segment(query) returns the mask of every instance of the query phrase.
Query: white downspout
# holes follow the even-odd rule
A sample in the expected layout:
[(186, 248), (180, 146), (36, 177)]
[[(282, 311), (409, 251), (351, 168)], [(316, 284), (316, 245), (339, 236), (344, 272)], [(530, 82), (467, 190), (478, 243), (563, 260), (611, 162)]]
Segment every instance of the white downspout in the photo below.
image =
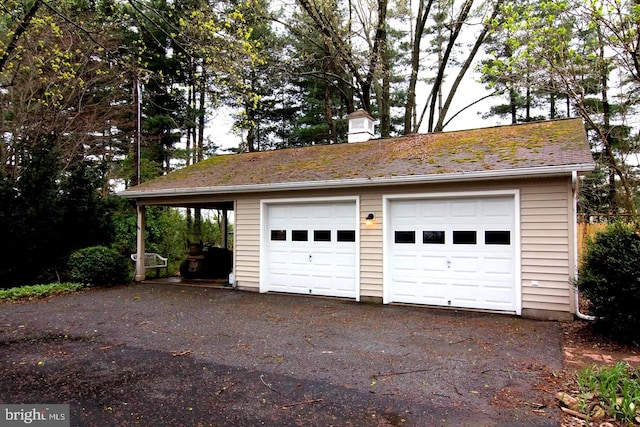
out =
[[(578, 278), (578, 265), (577, 228), (577, 208), (579, 189), (579, 182), (576, 170), (572, 171), (572, 187), (573, 199), (572, 216), (573, 216), (572, 223), (574, 240), (574, 257), (573, 255), (574, 263), (574, 278)], [(596, 317), (584, 314), (580, 312), (579, 303), (579, 292), (577, 286), (574, 288), (575, 304), (576, 316), (581, 319), (591, 321), (596, 320)]]

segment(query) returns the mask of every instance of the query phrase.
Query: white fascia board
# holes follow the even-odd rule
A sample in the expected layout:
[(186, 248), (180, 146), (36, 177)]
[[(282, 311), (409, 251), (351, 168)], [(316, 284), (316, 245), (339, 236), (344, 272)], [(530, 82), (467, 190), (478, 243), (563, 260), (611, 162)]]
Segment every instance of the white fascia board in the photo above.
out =
[(466, 172), (390, 177), (345, 179), (333, 180), (311, 181), (242, 185), (167, 189), (148, 191), (136, 191), (128, 190), (117, 194), (123, 197), (137, 199), (152, 198), (166, 196), (189, 196), (215, 194), (231, 194), (296, 190), (306, 190), (320, 188), (346, 188), (370, 186), (450, 182), (514, 178), (522, 178), (538, 176), (570, 175), (574, 172), (585, 172), (592, 171), (596, 165), (592, 163), (551, 166), (517, 169)]

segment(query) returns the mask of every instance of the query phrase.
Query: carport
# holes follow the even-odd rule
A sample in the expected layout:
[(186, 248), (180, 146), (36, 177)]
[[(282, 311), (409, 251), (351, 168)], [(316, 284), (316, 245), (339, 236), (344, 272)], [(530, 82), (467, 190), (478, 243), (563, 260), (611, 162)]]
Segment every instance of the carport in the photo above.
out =
[(221, 247), (225, 249), (229, 249), (229, 213), (234, 211), (234, 200), (210, 201), (189, 201), (185, 200), (179, 201), (167, 201), (166, 199), (148, 198), (142, 196), (136, 198), (137, 223), (136, 230), (136, 239), (137, 245), (135, 271), (134, 281), (139, 282), (146, 280), (146, 271), (144, 263), (144, 255), (146, 251), (145, 233), (146, 225), (146, 206), (161, 206), (179, 208), (189, 208), (214, 209), (222, 212), (221, 223), (223, 231), (221, 235)]

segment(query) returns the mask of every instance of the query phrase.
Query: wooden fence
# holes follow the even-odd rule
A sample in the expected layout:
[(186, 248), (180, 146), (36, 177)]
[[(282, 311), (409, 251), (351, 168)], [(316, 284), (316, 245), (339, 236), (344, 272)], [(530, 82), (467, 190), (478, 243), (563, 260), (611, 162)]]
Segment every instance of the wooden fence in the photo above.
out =
[(578, 260), (580, 260), (586, 248), (586, 244), (587, 238), (594, 235), (598, 232), (606, 229), (608, 224), (602, 223), (584, 223), (580, 222), (577, 227), (578, 253)]

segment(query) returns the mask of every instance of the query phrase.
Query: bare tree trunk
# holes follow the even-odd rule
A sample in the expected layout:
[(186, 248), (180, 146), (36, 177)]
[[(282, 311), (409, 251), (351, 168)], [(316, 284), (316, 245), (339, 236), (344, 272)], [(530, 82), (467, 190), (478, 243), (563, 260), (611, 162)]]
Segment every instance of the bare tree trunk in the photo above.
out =
[(380, 57), (380, 31), (386, 31), (385, 27), (387, 4), (387, 0), (378, 0), (378, 12), (383, 11), (385, 16), (378, 16), (377, 30), (372, 49), (369, 53), (369, 60), (368, 69), (365, 75), (362, 74), (362, 64), (358, 57), (353, 55), (348, 44), (343, 37), (343, 33), (337, 29), (332, 21), (332, 16), (329, 14), (313, 0), (297, 0), (297, 2), (308, 15), (315, 25), (317, 30), (323, 35), (326, 43), (331, 46), (335, 56), (334, 60), (339, 60), (343, 68), (347, 70), (352, 75), (359, 90), (358, 96), (360, 97), (362, 108), (371, 112), (371, 97), (372, 83), (376, 75)]
[(189, 74), (188, 82), (189, 80), (187, 97), (189, 106), (189, 110), (187, 110), (187, 115), (189, 124), (187, 128), (186, 149), (186, 165), (189, 166), (195, 159), (192, 153), (192, 147), (195, 147), (195, 143), (196, 139), (195, 134), (195, 128), (193, 124), (195, 121), (195, 104), (196, 106), (195, 98), (196, 94), (195, 79), (195, 67), (192, 61), (189, 66)]
[(530, 122), (531, 120), (531, 88), (529, 84), (530, 83), (527, 83), (525, 101), (525, 122)]
[(486, 20), (483, 29), (476, 39), (476, 40), (472, 49), (468, 55), (451, 88), (449, 91), (447, 98), (439, 114), (438, 121), (436, 125), (436, 132), (442, 131), (444, 127), (443, 123), (449, 109), (454, 96), (456, 93), (461, 82), (474, 60), (476, 55), (488, 34), (490, 22), (497, 16), (503, 3), (503, 0), (497, 0), (494, 5), (494, 9), (490, 18)]
[(512, 85), (509, 89), (509, 98), (510, 106), (511, 120), (511, 124), (516, 124), (517, 122), (517, 93), (514, 87)]
[[(255, 125), (251, 124), (248, 129), (247, 132), (247, 148), (248, 152), (254, 152), (256, 151), (255, 142), (255, 128), (254, 130)], [(250, 119), (251, 119), (253, 115), (248, 114), (249, 118)]]
[(434, 0), (429, 0), (425, 6), (424, 0), (419, 0), (418, 12), (416, 18), (416, 23), (412, 41), (411, 52), (411, 71), (405, 107), (404, 124), (404, 129), (403, 133), (406, 135), (417, 131), (416, 126), (416, 88), (420, 63), (421, 42), (426, 24)]
[(135, 185), (140, 184), (141, 182), (141, 135), (140, 94), (140, 84), (136, 76), (133, 84), (134, 102), (135, 107), (136, 111), (136, 127), (134, 139), (134, 160), (136, 173), (135, 180)]
[(446, 48), (442, 60), (439, 65), (438, 72), (431, 91), (431, 101), (428, 124), (428, 131), (432, 132), (434, 128), (434, 119), (437, 99), (437, 95), (441, 88), (444, 82), (444, 73), (456, 41), (461, 31), (462, 27), (468, 16), (474, 0), (465, 0), (465, 1), (452, 31)]
[(199, 90), (198, 115), (198, 129), (197, 152), (196, 161), (200, 161), (204, 160), (204, 137), (206, 117), (206, 105), (205, 107), (206, 97), (205, 91), (206, 85), (206, 73), (203, 66), (202, 74), (200, 78)]
[(386, 138), (390, 136), (391, 127), (390, 110), (390, 72), (391, 74), (390, 60), (388, 52), (388, 43), (386, 27), (387, 6), (387, 0), (378, 0), (378, 28), (376, 32), (376, 41), (380, 44), (378, 49), (382, 83), (382, 87), (380, 99), (378, 99), (380, 119), (380, 127), (381, 137)]
[(329, 131), (329, 137), (332, 143), (338, 143), (336, 124), (333, 118), (333, 107), (331, 99), (331, 92), (329, 84), (325, 84), (324, 96), (325, 114), (325, 118)]
[(200, 208), (194, 208), (194, 213), (193, 232), (194, 236), (201, 240), (202, 237), (202, 209)]
[[(610, 117), (611, 118), (610, 104), (608, 100), (608, 70), (607, 63), (605, 58), (604, 43), (600, 29), (599, 27), (597, 30), (600, 46), (599, 56), (601, 67), (600, 72), (601, 96), (603, 111), (603, 129), (605, 146), (609, 148), (606, 154), (608, 156), (614, 156), (612, 147), (613, 141), (611, 133)], [(616, 186), (615, 171), (610, 167), (608, 174), (608, 193), (610, 212), (616, 214), (618, 209), (616, 195)], [(615, 158), (608, 158), (608, 163), (615, 162)]]

